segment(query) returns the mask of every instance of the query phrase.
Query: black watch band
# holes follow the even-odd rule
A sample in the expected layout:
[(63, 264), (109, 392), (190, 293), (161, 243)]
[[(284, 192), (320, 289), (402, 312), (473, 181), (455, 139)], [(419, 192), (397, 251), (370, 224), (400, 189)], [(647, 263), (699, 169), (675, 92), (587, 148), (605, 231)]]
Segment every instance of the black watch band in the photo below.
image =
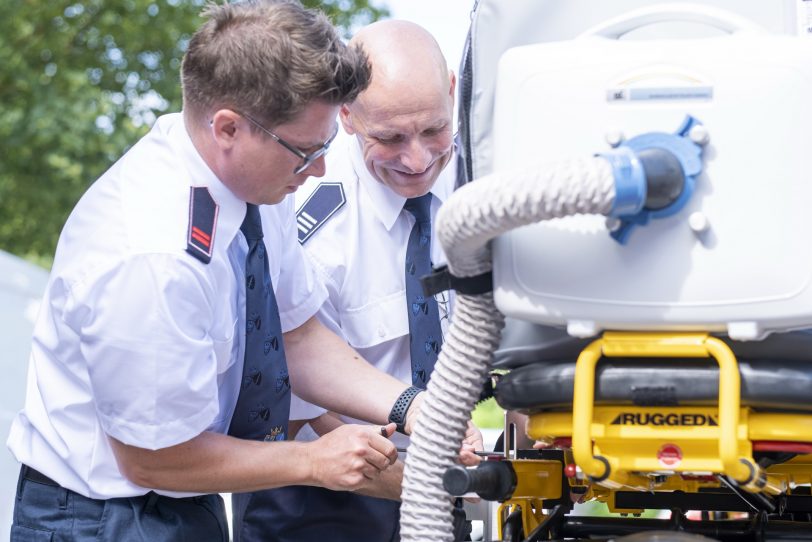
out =
[(405, 434), (405, 429), (406, 415), (413, 400), (423, 389), (413, 386), (411, 386), (404, 391), (403, 391), (394, 404), (388, 417), (389, 423), (395, 423), (397, 431)]

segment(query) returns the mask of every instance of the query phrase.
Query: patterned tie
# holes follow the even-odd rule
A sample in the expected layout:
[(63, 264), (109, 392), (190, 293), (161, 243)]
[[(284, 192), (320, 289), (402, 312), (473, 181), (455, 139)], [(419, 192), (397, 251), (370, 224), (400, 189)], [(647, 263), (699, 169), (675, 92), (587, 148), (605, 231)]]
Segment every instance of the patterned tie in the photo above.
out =
[(269, 271), (259, 212), (256, 205), (249, 204), (241, 229), (248, 243), (245, 272), (246, 282), (246, 340), (242, 384), (229, 430), (230, 435), (246, 439), (263, 440), (284, 440), (286, 436), (290, 401), (290, 387), (278, 308)]
[(434, 297), (425, 298), (419, 278), (431, 272), (431, 219), (430, 210), (432, 194), (428, 193), (421, 197), (408, 199), (403, 207), (416, 218), (409, 238), (406, 254), (405, 279), (410, 339), (410, 349), (412, 372), (412, 385), (425, 388), (438, 356), (442, 341), (438, 304)]

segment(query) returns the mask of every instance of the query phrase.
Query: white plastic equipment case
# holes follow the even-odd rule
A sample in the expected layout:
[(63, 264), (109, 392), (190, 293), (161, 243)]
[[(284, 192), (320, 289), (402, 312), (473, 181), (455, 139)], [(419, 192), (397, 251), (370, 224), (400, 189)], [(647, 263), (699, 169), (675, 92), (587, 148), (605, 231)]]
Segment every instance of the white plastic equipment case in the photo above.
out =
[[(704, 150), (705, 172), (697, 178), (695, 194), (678, 213), (634, 228), (624, 245), (611, 238), (604, 217), (573, 217), (519, 229), (494, 241), (495, 296), (498, 308), (508, 316), (542, 324), (565, 325), (572, 336), (591, 336), (604, 329), (631, 330), (697, 330), (725, 332), (735, 339), (757, 339), (772, 331), (812, 326), (812, 106), (812, 39), (769, 33), (740, 16), (708, 6), (692, 4), (659, 4), (615, 18), (572, 40), (514, 47), (503, 55), (498, 70), (493, 131), (493, 171), (543, 159), (552, 161), (599, 152), (623, 139), (649, 132), (674, 132), (688, 114), (702, 122), (710, 139)], [(648, 25), (684, 21), (710, 26), (724, 34), (714, 37), (647, 40), (618, 40), (619, 36)]]
[[(465, 155), (464, 180), (469, 181), (492, 172), (493, 148), (492, 125), (493, 120), (495, 68), (502, 53), (512, 47), (537, 43), (572, 39), (598, 24), (624, 13), (643, 7), (654, 7), (674, 1), (668, 0), (473, 0), (472, 22), (460, 74), (460, 113)], [(728, 10), (757, 23), (769, 32), (812, 37), (812, 0), (694, 0), (698, 4)], [(623, 39), (643, 39), (666, 36), (699, 37), (719, 33), (713, 27), (680, 23), (665, 23), (654, 25), (645, 25), (625, 35)]]

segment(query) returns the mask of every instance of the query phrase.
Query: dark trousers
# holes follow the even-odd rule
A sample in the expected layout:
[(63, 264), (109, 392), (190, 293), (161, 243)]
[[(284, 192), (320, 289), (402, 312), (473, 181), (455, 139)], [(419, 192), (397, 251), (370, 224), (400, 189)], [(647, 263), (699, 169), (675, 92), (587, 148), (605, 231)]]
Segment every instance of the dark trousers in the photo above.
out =
[(129, 542), (139, 541), (150, 542), (206, 542), (210, 541), (229, 542), (224, 502), (218, 494), (184, 498), (171, 498), (151, 492), (143, 496), (102, 500), (88, 498), (62, 487), (36, 471), (23, 465), (19, 478), (11, 534), (11, 542), (104, 541)]
[(397, 542), (399, 538), (399, 502), (362, 496), (348, 492), (332, 491), (322, 488), (306, 486), (290, 486), (282, 488), (251, 493), (232, 494), (232, 505), (235, 542)]

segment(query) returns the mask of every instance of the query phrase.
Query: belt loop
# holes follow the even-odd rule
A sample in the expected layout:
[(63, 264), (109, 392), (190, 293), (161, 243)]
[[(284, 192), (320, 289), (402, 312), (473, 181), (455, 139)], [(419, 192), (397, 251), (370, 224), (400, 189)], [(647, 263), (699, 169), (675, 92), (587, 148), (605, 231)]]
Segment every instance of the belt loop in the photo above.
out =
[(18, 501), (22, 499), (23, 486), (25, 478), (26, 471), (28, 467), (24, 464), (22, 464), (21, 467), (17, 485), (17, 493), (16, 497)]
[(59, 489), (59, 495), (58, 499), (59, 505), (60, 510), (66, 510), (68, 501), (69, 490), (65, 488), (60, 486)]
[(144, 508), (144, 513), (149, 514), (154, 513), (157, 502), (160, 496), (156, 493), (151, 491), (145, 495), (146, 501)]

